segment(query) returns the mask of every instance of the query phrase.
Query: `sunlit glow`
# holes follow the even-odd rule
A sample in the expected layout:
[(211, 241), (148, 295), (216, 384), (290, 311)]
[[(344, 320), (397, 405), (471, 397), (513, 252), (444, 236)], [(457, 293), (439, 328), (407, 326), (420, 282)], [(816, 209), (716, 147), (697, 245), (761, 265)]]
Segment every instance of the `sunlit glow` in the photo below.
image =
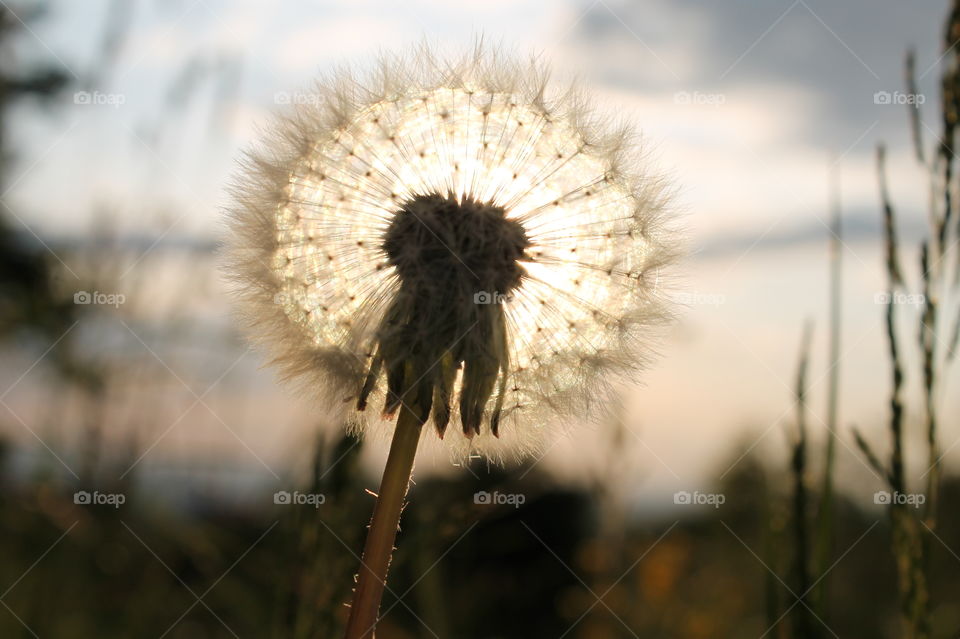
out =
[[(538, 370), (558, 357), (597, 357), (609, 350), (617, 322), (638, 305), (637, 296), (645, 294), (636, 281), (651, 281), (645, 239), (638, 235), (638, 202), (631, 189), (610, 172), (607, 150), (591, 147), (570, 121), (509, 94), (457, 88), (443, 88), (376, 103), (358, 113), (350, 125), (317, 144), (292, 173), (277, 227), (280, 246), (272, 266), (281, 278), (285, 313), (294, 321), (307, 327), (317, 344), (346, 344), (367, 357), (377, 323), (397, 286), (397, 277), (381, 247), (386, 227), (401, 204), (416, 194), (451, 194), (497, 204), (523, 224), (530, 242), (522, 285), (504, 302), (511, 343), (510, 394), (505, 408), (522, 410)], [(560, 389), (571, 380), (556, 379), (551, 381)]]

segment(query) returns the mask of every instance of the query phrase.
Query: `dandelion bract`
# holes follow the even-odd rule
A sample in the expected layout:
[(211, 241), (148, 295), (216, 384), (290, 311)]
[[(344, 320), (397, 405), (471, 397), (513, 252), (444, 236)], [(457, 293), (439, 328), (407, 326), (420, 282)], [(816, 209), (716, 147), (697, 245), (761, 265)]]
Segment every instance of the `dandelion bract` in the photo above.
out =
[[(251, 153), (239, 178), (232, 225), (231, 265), (255, 339), (265, 343), (283, 372), (322, 394), (331, 410), (343, 410), (359, 429), (394, 413), (401, 402), (410, 405), (458, 450), (494, 454), (529, 451), (552, 415), (588, 415), (607, 398), (610, 379), (637, 369), (649, 353), (648, 327), (663, 316), (660, 270), (674, 252), (661, 222), (664, 199), (662, 184), (649, 172), (628, 128), (607, 126), (585, 108), (582, 94), (575, 90), (549, 91), (546, 71), (538, 62), (520, 63), (483, 47), (447, 62), (422, 47), (408, 55), (382, 58), (375, 72), (362, 77), (344, 69), (319, 83), (313, 97), (278, 119), (270, 141)], [(448, 436), (448, 423), (467, 435)]]

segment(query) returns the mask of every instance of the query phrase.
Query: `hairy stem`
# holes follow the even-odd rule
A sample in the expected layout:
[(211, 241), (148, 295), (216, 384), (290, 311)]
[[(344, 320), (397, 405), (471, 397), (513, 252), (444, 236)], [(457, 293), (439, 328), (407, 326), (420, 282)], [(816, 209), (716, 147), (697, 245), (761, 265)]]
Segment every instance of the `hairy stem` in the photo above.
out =
[(405, 497), (407, 492), (423, 423), (414, 411), (402, 403), (365, 545), (348, 623), (344, 639), (372, 638), (376, 624)]

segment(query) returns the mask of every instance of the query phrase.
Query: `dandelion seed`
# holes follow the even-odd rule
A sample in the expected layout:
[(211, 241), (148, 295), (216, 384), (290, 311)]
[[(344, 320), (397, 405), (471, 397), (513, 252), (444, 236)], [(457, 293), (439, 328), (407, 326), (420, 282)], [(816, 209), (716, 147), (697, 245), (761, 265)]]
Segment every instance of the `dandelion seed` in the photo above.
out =
[[(347, 415), (361, 430), (408, 403), (462, 457), (478, 452), (498, 457), (509, 450), (521, 455), (539, 444), (541, 427), (553, 415), (588, 415), (605, 402), (609, 379), (635, 370), (647, 359), (648, 326), (664, 315), (656, 283), (660, 267), (672, 258), (671, 245), (661, 227), (663, 192), (659, 181), (647, 175), (624, 127), (609, 131), (589, 115), (576, 91), (548, 94), (545, 70), (535, 63), (524, 65), (480, 49), (449, 64), (422, 48), (409, 57), (384, 58), (374, 76), (361, 80), (343, 71), (318, 87), (318, 98), (279, 122), (268, 145), (250, 155), (240, 179), (232, 221), (231, 266), (255, 340), (265, 343), (285, 376), (297, 379)], [(452, 423), (467, 437), (444, 437)]]

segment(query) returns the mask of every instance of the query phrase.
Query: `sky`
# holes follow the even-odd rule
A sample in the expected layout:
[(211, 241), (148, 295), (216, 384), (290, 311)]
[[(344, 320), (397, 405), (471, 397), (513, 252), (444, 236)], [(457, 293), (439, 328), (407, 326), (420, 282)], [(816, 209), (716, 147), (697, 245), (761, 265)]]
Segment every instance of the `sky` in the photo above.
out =
[[(689, 255), (674, 275), (681, 318), (657, 346), (662, 358), (630, 393), (632, 446), (637, 462), (637, 500), (648, 490), (684, 489), (721, 478), (743, 446), (783, 457), (791, 411), (792, 376), (805, 320), (814, 322), (811, 407), (822, 419), (828, 361), (825, 342), (830, 175), (838, 182), (845, 232), (840, 424), (857, 424), (882, 439), (887, 379), (880, 306), (873, 299), (883, 286), (874, 150), (881, 141), (889, 147), (890, 188), (908, 242), (923, 234), (927, 186), (911, 150), (902, 75), (905, 51), (914, 47), (926, 139), (929, 146), (940, 127), (934, 120), (944, 0), (910, 3), (890, 0), (634, 1), (605, 0), (350, 2), (190, 0), (58, 2), (21, 37), (18, 64), (59, 61), (90, 100), (70, 95), (65, 104), (42, 110), (25, 101), (12, 134), (21, 155), (8, 195), (23, 213), (23, 229), (62, 243), (91, 237), (108, 212), (114, 231), (143, 247), (216, 239), (235, 160), (278, 106), (278, 96), (306, 90), (319, 75), (341, 63), (367, 63), (381, 50), (401, 48), (425, 39), (446, 51), (466, 47), (478, 36), (525, 54), (535, 52), (550, 62), (557, 82), (577, 79), (593, 93), (602, 113), (632, 122), (641, 130), (650, 162), (675, 185), (674, 214), (682, 225)], [(576, 469), (582, 445), (597, 434), (589, 428), (547, 451), (546, 464)], [(848, 429), (842, 435), (841, 465), (865, 483), (871, 475), (851, 449)], [(245, 445), (267, 457), (285, 454), (255, 432), (243, 433)], [(947, 380), (940, 392), (945, 411), (955, 413), (959, 407)], [(960, 437), (956, 428), (944, 433), (946, 447)], [(960, 462), (960, 446), (947, 457)]]

